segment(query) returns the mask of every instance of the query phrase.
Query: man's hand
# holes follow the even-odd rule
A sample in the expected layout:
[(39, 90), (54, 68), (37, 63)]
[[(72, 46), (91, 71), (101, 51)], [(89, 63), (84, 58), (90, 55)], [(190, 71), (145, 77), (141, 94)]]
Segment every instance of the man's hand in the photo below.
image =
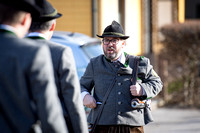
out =
[(83, 104), (87, 107), (90, 108), (96, 108), (96, 101), (93, 96), (92, 96), (88, 94), (86, 94), (83, 100)]
[(143, 94), (143, 90), (139, 84), (137, 82), (136, 85), (132, 85), (131, 84), (130, 89), (132, 96), (142, 96)]

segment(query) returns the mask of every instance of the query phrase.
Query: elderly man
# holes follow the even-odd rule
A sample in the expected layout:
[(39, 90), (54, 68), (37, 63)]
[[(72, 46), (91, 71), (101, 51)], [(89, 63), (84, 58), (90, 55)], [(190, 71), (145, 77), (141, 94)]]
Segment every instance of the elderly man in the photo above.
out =
[(49, 41), (50, 37), (51, 38), (56, 25), (56, 19), (61, 17), (63, 15), (59, 13), (58, 13), (48, 1), (47, 4), (43, 6), (41, 15), (37, 17), (34, 17), (32, 21), (31, 28), (30, 26), (28, 37), (35, 40), (41, 44), (43, 44), (49, 46), (53, 63), (53, 65), (55, 81), (58, 91), (58, 95), (62, 104), (65, 119), (70, 133), (87, 133), (88, 131), (86, 117), (86, 113), (85, 115), (83, 103), (81, 99), (80, 85), (76, 70), (76, 68), (73, 56), (72, 50), (68, 47)]
[(36, 45), (36, 42), (31, 40), (26, 39), (22, 39), (27, 32), (30, 26), (31, 22), (31, 15), (39, 15), (40, 11), (40, 5), (46, 1), (40, 0), (0, 0), (0, 132), (5, 133), (28, 133), (37, 132), (52, 133), (66, 133), (67, 129), (63, 118), (61, 105), (57, 96), (56, 85), (55, 87), (52, 64), (50, 56), (50, 52), (47, 46), (42, 46)]
[[(143, 125), (148, 124), (147, 118), (145, 114), (145, 108), (133, 108), (131, 105), (131, 100), (135, 97), (139, 98), (142, 100), (155, 97), (162, 89), (162, 83), (159, 77), (155, 72), (150, 64), (149, 59), (142, 57), (138, 59), (134, 56), (129, 55), (122, 50), (125, 46), (125, 40), (130, 36), (125, 36), (122, 28), (120, 24), (113, 20), (112, 24), (106, 27), (102, 35), (97, 35), (98, 37), (103, 38), (103, 46), (104, 55), (101, 55), (90, 60), (86, 70), (80, 81), (81, 85), (81, 89), (83, 100), (85, 106), (92, 109), (88, 117), (88, 122), (92, 125), (94, 133), (143, 133)], [(134, 69), (138, 69), (137, 77), (133, 77), (133, 71), (137, 71)], [(138, 67), (133, 64), (134, 60), (140, 61)], [(138, 79), (135, 85), (132, 85), (132, 81), (137, 79), (138, 76)], [(94, 88), (93, 97), (91, 94), (91, 90)], [(95, 131), (94, 128), (96, 124)]]

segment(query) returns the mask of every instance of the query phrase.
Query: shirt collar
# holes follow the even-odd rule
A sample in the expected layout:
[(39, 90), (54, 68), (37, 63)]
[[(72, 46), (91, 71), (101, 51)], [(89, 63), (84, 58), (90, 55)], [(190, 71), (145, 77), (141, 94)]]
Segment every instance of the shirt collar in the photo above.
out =
[(0, 29), (3, 30), (10, 32), (16, 35), (16, 29), (13, 27), (8, 25), (2, 24), (0, 24)]
[(114, 62), (118, 61), (122, 64), (125, 64), (126, 59), (125, 56), (124, 51), (116, 61), (112, 61)]
[(44, 40), (48, 40), (48, 37), (44, 34), (37, 32), (33, 32), (29, 33), (26, 37), (40, 37), (46, 39)]

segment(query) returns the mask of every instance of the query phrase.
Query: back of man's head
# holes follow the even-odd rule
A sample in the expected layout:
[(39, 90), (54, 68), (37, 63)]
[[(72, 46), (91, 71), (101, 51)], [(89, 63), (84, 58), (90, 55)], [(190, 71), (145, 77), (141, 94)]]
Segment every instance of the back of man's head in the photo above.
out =
[[(58, 13), (56, 9), (47, 1), (42, 5), (41, 15), (33, 17), (31, 27), (30, 26), (29, 32), (46, 32), (48, 31), (52, 32), (54, 30), (56, 22), (56, 19), (61, 17), (63, 15), (59, 13)], [(52, 27), (53, 25), (53, 29)]]
[(45, 21), (46, 22), (40, 21), (32, 21), (29, 31), (30, 32), (34, 32), (45, 31), (49, 31), (50, 30), (52, 26), (56, 21), (54, 18), (53, 20)]
[(24, 37), (24, 36), (28, 30), (30, 26), (31, 22), (31, 14), (27, 12), (11, 7), (8, 6), (0, 3), (0, 24), (2, 24), (10, 26), (14, 28), (14, 31), (16, 35), (20, 38)]
[(6, 5), (4, 5), (0, 3), (0, 24), (6, 24), (13, 25), (21, 22), (22, 20), (23, 14), (24, 16), (26, 12), (18, 10), (18, 9), (13, 8)]
[(41, 14), (41, 10), (43, 3), (45, 3), (46, 0), (0, 0), (0, 24), (10, 25), (16, 29), (15, 32), (18, 37), (23, 37), (24, 35), (28, 30), (30, 26), (31, 22), (31, 17), (37, 16)]
[[(41, 14), (41, 9), (43, 8), (42, 5), (47, 1), (45, 0), (0, 0), (0, 4), (5, 5), (11, 8), (13, 8), (17, 10), (27, 12), (31, 14), (33, 16), (37, 16)], [(0, 14), (2, 14), (1, 11)]]

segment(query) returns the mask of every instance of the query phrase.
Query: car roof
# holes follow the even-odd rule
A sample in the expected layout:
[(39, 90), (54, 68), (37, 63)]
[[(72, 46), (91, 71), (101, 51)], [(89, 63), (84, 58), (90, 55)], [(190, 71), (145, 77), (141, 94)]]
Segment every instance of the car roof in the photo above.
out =
[(80, 45), (80, 46), (84, 45), (88, 45), (97, 43), (101, 43), (101, 40), (96, 38), (93, 38), (84, 34), (75, 32), (61, 31), (54, 31), (52, 38), (53, 39), (62, 39), (67, 41), (70, 42), (74, 43), (74, 46), (76, 42), (77, 44), (75, 45)]

